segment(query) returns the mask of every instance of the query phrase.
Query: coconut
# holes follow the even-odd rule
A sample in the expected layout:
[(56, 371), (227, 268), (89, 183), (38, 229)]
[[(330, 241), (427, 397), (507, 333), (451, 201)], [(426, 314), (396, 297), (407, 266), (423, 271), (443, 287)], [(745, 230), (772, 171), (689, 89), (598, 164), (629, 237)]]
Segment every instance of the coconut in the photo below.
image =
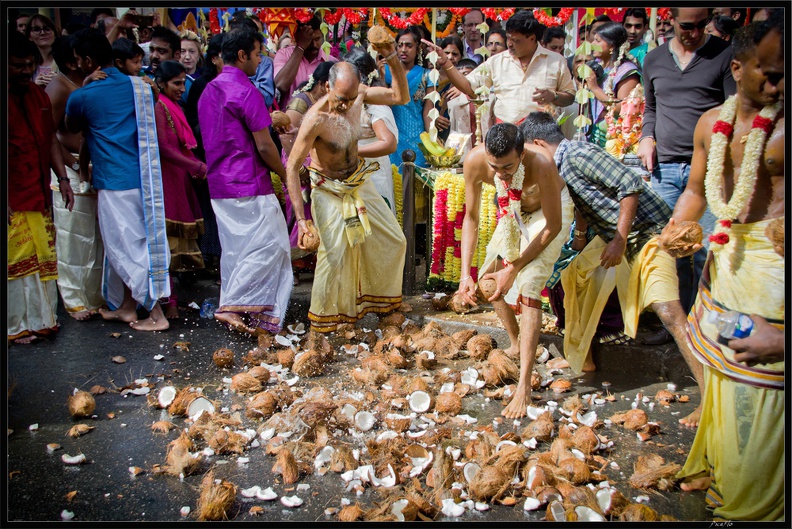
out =
[(291, 348), (287, 349), (279, 349), (277, 352), (277, 360), (279, 364), (285, 368), (291, 369), (294, 363), (295, 359), (295, 352)]
[(570, 390), (572, 385), (570, 381), (563, 378), (559, 378), (550, 384), (549, 388), (556, 394), (561, 394)]
[(300, 418), (305, 424), (312, 428), (325, 423), (337, 407), (336, 403), (331, 398), (326, 401), (310, 401), (299, 405), (295, 405), (295, 409), (290, 414)]
[(546, 441), (550, 441), (556, 428), (550, 412), (544, 412), (535, 420), (531, 422), (521, 431), (520, 436), (523, 439), (528, 440), (533, 438), (541, 442)]
[(314, 377), (322, 375), (324, 372), (324, 365), (322, 361), (322, 355), (319, 351), (311, 349), (313, 350), (308, 350), (296, 356), (291, 370), (296, 374), (302, 377)]
[(406, 368), (409, 364), (409, 361), (396, 349), (392, 349), (385, 354), (385, 359), (386, 363), (395, 368), (400, 369)]
[(345, 444), (336, 445), (331, 459), (330, 466), (330, 470), (337, 473), (341, 473), (358, 468), (358, 462), (354, 457), (353, 452), (349, 445)]
[(419, 391), (421, 390), (412, 392), (408, 398), (410, 409), (417, 413), (423, 413), (429, 411), (433, 405), (433, 399), (431, 395), (425, 391)]
[(78, 424), (69, 429), (67, 435), (74, 438), (79, 437), (91, 431), (96, 428), (83, 424)]
[(169, 385), (161, 388), (158, 394), (156, 402), (158, 408), (167, 408), (172, 404), (175, 399), (178, 392), (174, 387)]
[(702, 228), (696, 221), (679, 221), (671, 225), (667, 225), (658, 239), (658, 247), (666, 252), (676, 259), (693, 254), (694, 246), (702, 242), (703, 234)]
[(582, 506), (580, 505), (575, 507), (574, 512), (576, 516), (576, 520), (580, 522), (597, 522), (606, 521), (605, 517), (595, 510), (587, 506)]
[(271, 355), (266, 350), (259, 347), (257, 347), (248, 351), (241, 359), (244, 365), (253, 366), (259, 365), (262, 363), (275, 363), (271, 361)]
[(511, 478), (499, 465), (486, 465), (475, 476), (469, 485), (470, 493), (474, 500), (479, 501), (488, 501), (496, 499), (509, 485)]
[(256, 394), (250, 402), (248, 402), (245, 414), (249, 418), (253, 419), (258, 418), (269, 418), (278, 408), (278, 402), (275, 396), (268, 392), (264, 391)]
[(399, 333), (391, 338), (391, 342), (393, 346), (403, 351), (407, 352), (411, 352), (415, 349), (412, 345), (412, 339), (408, 334)]
[(488, 334), (482, 334), (471, 337), (466, 343), (466, 348), (470, 357), (477, 360), (481, 360), (488, 356), (496, 345), (492, 337)]
[(436, 399), (435, 408), (436, 411), (442, 413), (447, 413), (451, 415), (458, 415), (462, 409), (462, 398), (457, 394), (453, 392), (446, 392), (438, 395)]
[(209, 471), (202, 480), (200, 490), (200, 495), (197, 506), (198, 514), (198, 520), (203, 521), (209, 520), (214, 521), (225, 520), (229, 519), (228, 515), (230, 510), (233, 505), (237, 491), (237, 487), (233, 484), (225, 480), (220, 480), (220, 484), (215, 482), (213, 471)]
[(284, 447), (278, 451), (276, 461), (272, 468), (272, 472), (275, 474), (280, 474), (283, 478), (284, 484), (291, 484), (296, 482), (299, 477), (299, 469), (296, 461), (291, 451)]
[(214, 450), (218, 454), (225, 454), (230, 453), (243, 454), (249, 441), (249, 438), (239, 433), (219, 428), (215, 433), (208, 441), (208, 446)]
[(477, 335), (477, 331), (474, 329), (465, 329), (456, 332), (452, 334), (452, 338), (460, 349), (465, 349), (469, 340), (474, 336)]
[(397, 414), (389, 414), (385, 416), (384, 421), (387, 427), (392, 430), (398, 432), (402, 432), (406, 430), (411, 426), (412, 420), (410, 416), (408, 416)]
[(263, 387), (261, 382), (257, 378), (246, 372), (236, 374), (232, 377), (232, 381), (230, 386), (231, 390), (241, 393), (257, 393), (262, 391)]
[(435, 352), (435, 347), (437, 339), (431, 336), (425, 336), (413, 341), (413, 346), (416, 351), (428, 351)]
[(393, 37), (389, 31), (383, 27), (375, 24), (369, 30), (367, 34), (367, 38), (371, 44), (379, 46), (395, 42)]
[(438, 311), (443, 311), (447, 310), (451, 297), (445, 294), (438, 294), (431, 298), (431, 303), (433, 308)]
[(675, 399), (675, 395), (670, 391), (666, 389), (661, 389), (655, 396), (655, 401), (665, 406), (669, 406)]
[(305, 250), (310, 253), (316, 252), (319, 248), (320, 244), (320, 238), (319, 233), (312, 220), (306, 220), (306, 229), (307, 231), (300, 234), (298, 243), (300, 248)]
[(93, 396), (88, 392), (80, 390), (76, 390), (68, 399), (67, 402), (69, 410), (73, 418), (89, 417), (94, 411), (96, 406), (96, 402)]
[(585, 405), (578, 394), (565, 398), (561, 408), (573, 415), (578, 411), (584, 409)]
[(632, 487), (639, 489), (645, 489), (656, 488), (660, 490), (668, 490), (674, 486), (674, 477), (681, 468), (680, 465), (673, 463), (666, 463), (662, 456), (655, 454), (643, 455), (638, 457), (634, 465), (634, 474), (630, 477), (629, 482)]
[(401, 327), (393, 325), (388, 325), (381, 328), (382, 334), (382, 338), (390, 343), (392, 343), (395, 338), (401, 334)]
[[(555, 484), (555, 476), (550, 467), (536, 463), (528, 469), (525, 481), (528, 489), (535, 492), (548, 486)], [(541, 502), (543, 503), (547, 503), (547, 499)]]
[(430, 321), (422, 328), (422, 335), (425, 337), (431, 337), (437, 339), (447, 336), (447, 335), (437, 321)]
[(218, 348), (213, 354), (213, 361), (217, 368), (231, 368), (234, 364), (234, 352), (227, 348)]
[(643, 504), (637, 503), (633, 503), (624, 508), (619, 516), (619, 521), (658, 521), (660, 518), (657, 512), (653, 509)]
[[(496, 375), (499, 382), (497, 385), (504, 383), (517, 382), (519, 378), (519, 366), (505, 354), (502, 350), (494, 349), (489, 353), (487, 360), (488, 366), (495, 368)], [(490, 381), (485, 378), (485, 381), (490, 385)]]
[(619, 516), (624, 509), (629, 503), (627, 499), (615, 488), (606, 488), (600, 489), (596, 492), (596, 499), (599, 505), (601, 512), (606, 516)]
[(645, 411), (639, 408), (635, 408), (623, 413), (617, 413), (610, 417), (612, 421), (617, 424), (621, 424), (625, 427), (632, 430), (639, 430), (648, 423), (648, 417)]
[(540, 505), (548, 504), (554, 501), (561, 501), (562, 497), (559, 491), (555, 487), (551, 486), (541, 488), (536, 494), (536, 498), (540, 503)]
[(532, 371), (530, 379), (531, 386), (532, 390), (539, 390), (541, 387), (542, 379), (540, 375), (535, 371)]
[(400, 328), (406, 319), (403, 313), (397, 311), (391, 313), (386, 316), (382, 317), (379, 322), (379, 328), (383, 329), (389, 326), (394, 326)]
[(571, 437), (572, 442), (576, 448), (580, 450), (585, 454), (591, 454), (599, 445), (599, 439), (591, 427), (583, 425), (577, 428)]
[(772, 244), (775, 252), (783, 258), (785, 255), (785, 230), (784, 217), (779, 217), (772, 220), (765, 229), (765, 234)]
[(479, 302), (484, 303), (489, 303), (490, 298), (496, 294), (497, 288), (497, 283), (494, 279), (489, 278), (485, 279), (480, 279), (478, 282), (476, 292)]
[(453, 337), (446, 336), (436, 340), (434, 352), (443, 359), (451, 360), (457, 357), (460, 349)]
[(417, 505), (413, 502), (406, 498), (397, 500), (391, 504), (391, 511), (396, 517), (397, 521), (415, 521), (419, 510)]
[(465, 302), (459, 292), (456, 292), (451, 298), (448, 304), (448, 308), (458, 314), (465, 314), (474, 308)]
[(195, 458), (190, 452), (194, 446), (192, 442), (185, 432), (182, 432), (178, 438), (168, 444), (166, 459), (166, 464), (164, 467), (164, 471), (174, 476), (189, 475), (197, 471), (202, 458), (200, 454)]
[(574, 456), (561, 460), (558, 466), (557, 475), (567, 480), (576, 485), (582, 484), (590, 480), (591, 473), (586, 463)]
[(562, 502), (558, 500), (554, 500), (549, 503), (546, 512), (546, 521), (566, 521), (566, 515), (564, 507)]
[(271, 113), (272, 125), (273, 129), (289, 128), (291, 124), (290, 118), (283, 112), (275, 110)]
[(426, 481), (427, 486), (441, 492), (451, 486), (454, 481), (453, 461), (440, 446), (434, 450), (434, 462), (431, 469), (427, 474)]
[(194, 419), (201, 414), (211, 415), (215, 412), (216, 406), (208, 399), (202, 396), (196, 396), (191, 399), (186, 409), (186, 415), (191, 418)]
[(246, 372), (258, 380), (263, 384), (267, 383), (271, 376), (270, 370), (263, 366), (255, 366), (251, 368)]
[(344, 522), (351, 522), (359, 520), (363, 516), (364, 512), (360, 507), (358, 502), (353, 505), (347, 505), (341, 509), (338, 515), (338, 520)]
[(153, 422), (151, 427), (152, 431), (162, 433), (166, 433), (172, 429), (176, 428), (176, 425), (169, 421), (163, 420)]
[(546, 364), (545, 364), (547, 368), (552, 369), (563, 369), (571, 367), (568, 362), (565, 358), (559, 357), (548, 360)]
[(418, 376), (411, 379), (408, 388), (408, 392), (411, 393), (417, 391), (428, 391), (429, 387), (429, 383), (423, 377)]
[(322, 359), (325, 364), (333, 361), (334, 349), (325, 335), (311, 330), (307, 335), (303, 344), (303, 349), (306, 350), (314, 349), (319, 351), (322, 355)]

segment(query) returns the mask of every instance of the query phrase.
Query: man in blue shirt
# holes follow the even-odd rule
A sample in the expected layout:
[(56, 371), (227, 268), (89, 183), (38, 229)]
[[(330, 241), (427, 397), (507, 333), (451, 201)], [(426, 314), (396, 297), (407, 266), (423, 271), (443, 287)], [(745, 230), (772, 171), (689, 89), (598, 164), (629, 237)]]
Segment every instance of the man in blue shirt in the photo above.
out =
[[(79, 68), (90, 73), (100, 67), (107, 76), (71, 93), (66, 106), (65, 125), (72, 132), (84, 131), (93, 164), (92, 181), (98, 192), (98, 213), (106, 259), (103, 283), (103, 295), (113, 310), (99, 310), (105, 320), (128, 322), (133, 329), (147, 331), (164, 330), (170, 327), (157, 299), (170, 295), (168, 271), (170, 253), (164, 230), (164, 209), (161, 190), (162, 185), (153, 112), (154, 97), (149, 87), (139, 78), (127, 76), (114, 67), (112, 47), (103, 34), (94, 28), (76, 32), (74, 52)], [(151, 313), (147, 319), (138, 322), (136, 308), (138, 303)], [(142, 119), (150, 112), (149, 121)]]

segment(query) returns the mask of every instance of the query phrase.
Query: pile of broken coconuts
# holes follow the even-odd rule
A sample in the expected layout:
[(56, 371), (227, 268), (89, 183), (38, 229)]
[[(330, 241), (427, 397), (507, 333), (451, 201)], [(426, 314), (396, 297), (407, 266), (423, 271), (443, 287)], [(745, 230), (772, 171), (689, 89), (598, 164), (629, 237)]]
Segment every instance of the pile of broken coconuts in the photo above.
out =
[[(410, 521), (462, 516), (468, 510), (486, 511), (493, 504), (544, 512), (546, 521), (653, 521), (674, 519), (623, 495), (604, 473), (614, 443), (597, 431), (608, 423), (634, 431), (644, 441), (660, 431), (641, 407), (600, 419), (597, 410), (616, 398), (607, 392), (563, 397), (572, 389), (568, 369), (565, 359), (552, 357), (541, 344), (531, 382), (535, 395), (543, 391), (548, 403), (541, 407), (527, 406), (527, 426), (500, 434), (496, 431), (510, 429), (499, 417), (486, 426), (467, 413), (465, 400), (475, 395), (508, 404), (519, 375), (519, 358), (499, 348), (491, 336), (467, 329), (449, 335), (434, 321), (422, 328), (404, 315), (412, 309), (405, 303), (400, 311), (382, 318), (374, 331), (345, 324), (329, 336), (306, 331), (303, 325), (290, 326), (279, 335), (259, 337), (257, 346), (241, 355), (223, 347), (212, 354), (222, 380), (219, 390), (231, 400), (230, 405), (208, 398), (201, 387), (176, 387), (165, 382), (143, 388), (153, 415), (162, 416), (150, 425), (154, 435), (170, 436), (165, 461), (150, 468), (130, 467), (129, 472), (160, 474), (165, 479), (179, 479), (203, 473), (196, 510), (182, 509), (182, 515), (204, 520), (231, 519), (239, 513), (238, 497), (277, 502), (294, 509), (302, 505), (300, 480), (313, 473), (342, 481), (346, 496), (360, 497), (366, 488), (374, 488), (380, 499), (369, 506), (340, 497), (325, 510), (326, 517), (343, 521)], [(212, 456), (263, 457), (274, 458), (271, 483), (297, 486), (295, 495), (285, 496), (258, 485), (245, 489), (213, 475)], [(655, 453), (638, 456), (628, 485), (641, 490), (669, 490), (680, 467)], [(75, 391), (68, 403), (73, 418), (90, 417), (96, 406), (93, 392)], [(343, 361), (344, 389), (331, 392), (321, 378)], [(661, 389), (652, 405), (668, 406), (680, 396)], [(88, 434), (92, 428), (79, 423), (68, 434), (76, 436)], [(64, 464), (84, 464), (86, 457), (63, 455)], [(265, 508), (256, 504), (248, 512), (261, 515)]]

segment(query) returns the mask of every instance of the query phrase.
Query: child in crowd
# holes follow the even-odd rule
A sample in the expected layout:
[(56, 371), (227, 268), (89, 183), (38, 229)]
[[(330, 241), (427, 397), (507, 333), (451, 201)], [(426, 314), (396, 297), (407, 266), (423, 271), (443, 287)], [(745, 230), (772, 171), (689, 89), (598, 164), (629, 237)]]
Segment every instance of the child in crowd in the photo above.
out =
[(463, 75), (467, 75), (473, 71), (478, 65), (471, 59), (467, 58), (463, 58), (458, 61), (456, 65), (456, 69)]

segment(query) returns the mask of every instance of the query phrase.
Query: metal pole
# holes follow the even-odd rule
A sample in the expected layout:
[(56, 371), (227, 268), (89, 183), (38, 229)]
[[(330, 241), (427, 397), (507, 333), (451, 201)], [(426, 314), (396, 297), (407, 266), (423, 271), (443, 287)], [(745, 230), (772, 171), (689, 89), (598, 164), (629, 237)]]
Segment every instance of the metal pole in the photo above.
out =
[(403, 214), (403, 230), (406, 240), (406, 251), (403, 274), (403, 286), (402, 290), (404, 295), (414, 295), (416, 285), (415, 246), (415, 189), (414, 164), (416, 156), (412, 150), (408, 149), (402, 152), (402, 161), (405, 162), (402, 166)]

